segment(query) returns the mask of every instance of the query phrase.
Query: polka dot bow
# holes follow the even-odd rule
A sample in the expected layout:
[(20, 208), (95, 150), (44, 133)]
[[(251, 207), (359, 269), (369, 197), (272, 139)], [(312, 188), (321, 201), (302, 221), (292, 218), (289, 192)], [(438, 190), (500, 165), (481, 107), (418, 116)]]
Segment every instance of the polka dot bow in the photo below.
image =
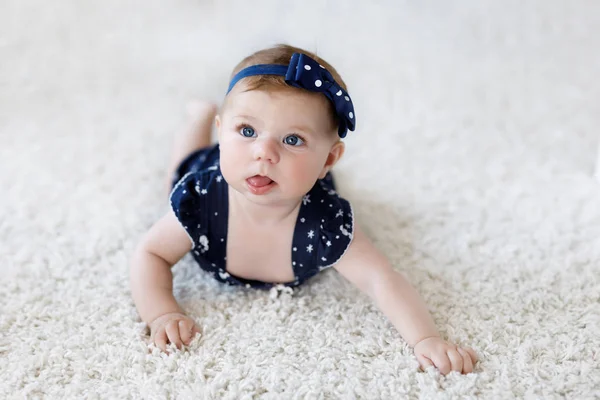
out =
[(346, 135), (348, 130), (355, 131), (355, 120), (354, 109), (352, 101), (349, 95), (334, 79), (330, 72), (328, 71), (314, 59), (302, 53), (294, 53), (288, 66), (271, 64), (263, 64), (250, 66), (242, 70), (233, 77), (230, 83), (227, 93), (229, 93), (237, 82), (245, 77), (257, 75), (277, 75), (284, 76), (287, 84), (296, 87), (305, 89), (310, 91), (323, 93), (333, 104), (339, 120), (338, 134), (343, 139)]

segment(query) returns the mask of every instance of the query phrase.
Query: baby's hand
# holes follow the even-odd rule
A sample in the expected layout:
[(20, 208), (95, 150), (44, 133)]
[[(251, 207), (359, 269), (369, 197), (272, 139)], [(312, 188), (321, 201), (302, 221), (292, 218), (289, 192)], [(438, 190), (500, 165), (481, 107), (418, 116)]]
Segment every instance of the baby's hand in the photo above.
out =
[(423, 371), (430, 366), (436, 366), (442, 374), (446, 375), (452, 371), (456, 371), (466, 374), (473, 371), (473, 365), (477, 362), (478, 358), (474, 350), (468, 347), (460, 347), (449, 343), (443, 340), (439, 337), (432, 337), (421, 340), (414, 347), (414, 353)]
[(201, 332), (191, 318), (183, 314), (174, 312), (175, 313), (168, 313), (158, 317), (153, 321), (149, 325), (151, 333), (150, 342), (154, 344), (163, 351), (168, 353), (167, 348), (167, 343), (173, 343), (178, 349), (182, 349), (184, 345), (189, 345), (196, 334)]

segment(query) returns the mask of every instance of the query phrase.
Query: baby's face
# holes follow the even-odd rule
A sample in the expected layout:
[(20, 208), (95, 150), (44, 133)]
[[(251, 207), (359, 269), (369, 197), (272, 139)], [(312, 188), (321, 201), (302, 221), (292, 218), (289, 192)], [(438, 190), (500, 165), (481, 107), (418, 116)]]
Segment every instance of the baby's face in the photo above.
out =
[(243, 84), (238, 84), (230, 93), (222, 110), (216, 121), (221, 154), (221, 170), (225, 179), (231, 186), (250, 200), (259, 204), (273, 204), (292, 200), (296, 201), (307, 193), (319, 178), (323, 177), (326, 171), (324, 167), (334, 144), (338, 142), (337, 129), (330, 120), (328, 100), (321, 94), (288, 89), (274, 90), (255, 90), (247, 91)]

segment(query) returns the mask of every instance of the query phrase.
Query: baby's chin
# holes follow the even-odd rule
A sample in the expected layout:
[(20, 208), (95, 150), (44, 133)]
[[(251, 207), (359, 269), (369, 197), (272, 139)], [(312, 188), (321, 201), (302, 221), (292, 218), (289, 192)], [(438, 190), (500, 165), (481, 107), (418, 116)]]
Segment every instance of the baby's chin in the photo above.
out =
[(266, 206), (283, 206), (300, 203), (304, 196), (310, 189), (310, 188), (306, 191), (300, 191), (297, 187), (296, 190), (292, 190), (287, 186), (274, 181), (273, 186), (267, 193), (261, 194), (255, 194), (249, 189), (245, 181), (243, 184), (239, 185), (240, 184), (230, 185), (239, 194), (249, 201), (254, 204)]

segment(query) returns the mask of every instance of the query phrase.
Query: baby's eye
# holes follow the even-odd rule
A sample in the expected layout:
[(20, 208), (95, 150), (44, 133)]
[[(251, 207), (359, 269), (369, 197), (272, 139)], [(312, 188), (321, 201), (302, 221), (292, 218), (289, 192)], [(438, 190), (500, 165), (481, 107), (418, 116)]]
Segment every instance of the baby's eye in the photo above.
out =
[(245, 137), (253, 137), (255, 134), (255, 132), (253, 128), (249, 126), (243, 126), (240, 131), (241, 135), (242, 135)]
[(304, 144), (304, 141), (299, 136), (295, 135), (289, 135), (284, 139), (284, 143), (293, 146), (298, 146)]

